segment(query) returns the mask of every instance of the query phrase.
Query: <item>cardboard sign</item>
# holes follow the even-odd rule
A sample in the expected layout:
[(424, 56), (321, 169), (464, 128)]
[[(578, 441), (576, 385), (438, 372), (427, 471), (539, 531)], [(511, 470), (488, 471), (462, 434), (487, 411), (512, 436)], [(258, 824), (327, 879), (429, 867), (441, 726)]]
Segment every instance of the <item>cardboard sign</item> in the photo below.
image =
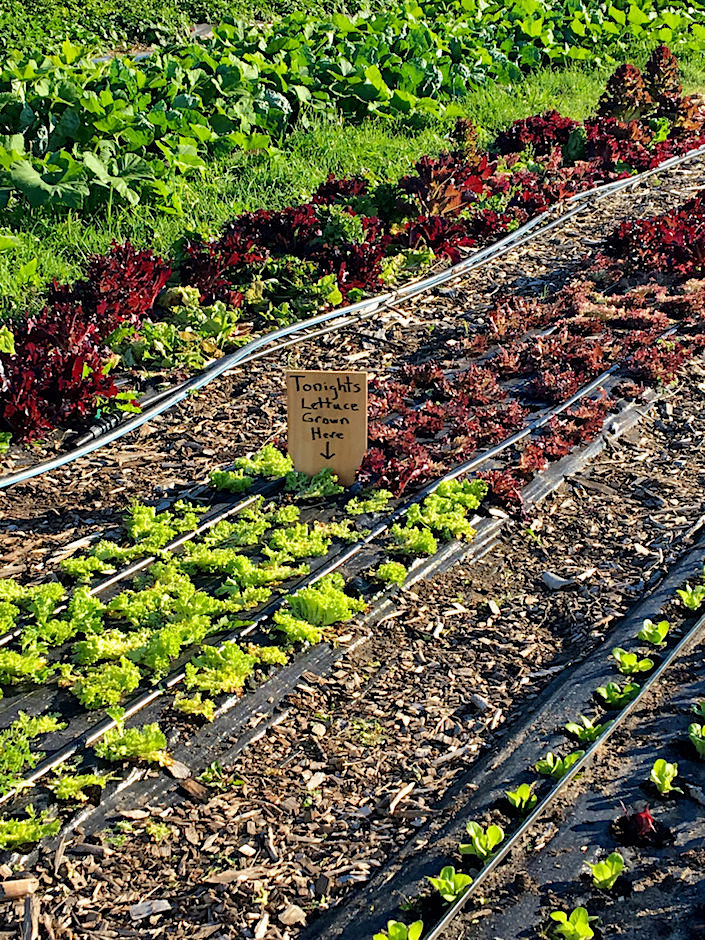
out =
[(312, 475), (327, 467), (336, 473), (341, 484), (352, 485), (367, 448), (367, 372), (286, 371), (288, 409), (288, 450), (296, 469)]

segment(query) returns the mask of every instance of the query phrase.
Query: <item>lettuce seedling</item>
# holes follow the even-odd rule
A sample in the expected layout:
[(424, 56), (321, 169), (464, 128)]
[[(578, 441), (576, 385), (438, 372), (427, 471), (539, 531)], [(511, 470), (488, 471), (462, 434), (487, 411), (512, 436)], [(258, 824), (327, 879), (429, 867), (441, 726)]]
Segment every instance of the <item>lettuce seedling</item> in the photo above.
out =
[(71, 687), (72, 692), (86, 708), (91, 709), (116, 705), (128, 694), (133, 691), (139, 686), (141, 679), (141, 671), (129, 660), (123, 656), (117, 663), (111, 662), (87, 669), (85, 673), (79, 676)]
[(167, 751), (167, 739), (156, 722), (133, 728), (125, 729), (122, 721), (118, 721), (117, 726), (107, 731), (103, 737), (93, 745), (95, 754), (100, 758), (113, 762), (128, 760), (156, 763), (162, 766), (169, 766), (173, 761)]
[(590, 915), (584, 907), (577, 907), (569, 915), (562, 911), (554, 911), (549, 915), (556, 925), (552, 930), (553, 936), (565, 940), (591, 940), (595, 935), (589, 924), (598, 918)]
[(289, 659), (288, 655), (281, 647), (274, 645), (266, 646), (262, 646), (254, 644), (248, 644), (247, 650), (250, 655), (254, 656), (257, 663), (261, 665), (286, 665)]
[(250, 488), (256, 477), (268, 479), (277, 479), (287, 475), (294, 468), (289, 456), (284, 454), (270, 444), (265, 446), (252, 456), (239, 458), (234, 461), (232, 470), (210, 472), (210, 485), (217, 490), (240, 493)]
[(641, 687), (638, 683), (630, 682), (625, 683), (623, 689), (618, 682), (609, 682), (605, 686), (601, 686), (596, 689), (596, 695), (603, 699), (607, 707), (617, 709), (621, 709), (638, 695)]
[(705, 718), (705, 701), (701, 701), (701, 702), (694, 704), (692, 708), (693, 713), (702, 718)]
[(496, 825), (490, 825), (485, 831), (478, 822), (470, 821), (466, 824), (466, 830), (470, 838), (470, 842), (466, 844), (459, 844), (459, 852), (464, 855), (472, 855), (478, 858), (483, 864), (490, 859), (495, 849), (504, 839), (505, 835), (503, 829)]
[(237, 494), (245, 492), (250, 488), (254, 481), (254, 477), (245, 473), (243, 470), (226, 470), (220, 471), (216, 470), (209, 473), (209, 482), (211, 487), (218, 491), (228, 492)]
[(637, 638), (654, 646), (663, 646), (666, 638), (670, 630), (670, 626), (669, 622), (665, 620), (655, 623), (648, 619), (644, 620), (642, 631), (640, 630)]
[(592, 874), (594, 886), (602, 890), (608, 891), (612, 889), (618, 878), (624, 869), (624, 860), (620, 853), (616, 852), (612, 852), (605, 860), (594, 864), (586, 863)]
[(256, 662), (256, 657), (244, 651), (234, 642), (227, 642), (220, 650), (213, 646), (205, 646), (200, 654), (185, 666), (185, 683), (187, 688), (193, 688), (214, 695), (225, 692), (229, 693), (238, 692), (242, 689), (246, 680), (253, 673)]
[(657, 759), (654, 764), (650, 773), (650, 780), (656, 787), (658, 791), (663, 797), (671, 793), (683, 793), (682, 789), (672, 785), (672, 782), (678, 774), (678, 763), (668, 763), (665, 759)]
[(580, 717), (582, 724), (575, 722), (569, 722), (564, 725), (566, 732), (574, 737), (581, 743), (591, 743), (595, 741), (609, 728), (612, 723), (611, 721), (600, 724), (595, 724), (594, 721), (581, 714)]
[(705, 585), (697, 585), (693, 588), (687, 582), (684, 589), (677, 589), (677, 593), (685, 607), (695, 612), (701, 605), (705, 599)]
[(388, 920), (386, 929), (374, 935), (373, 940), (419, 940), (423, 930), (423, 922), (419, 920), (407, 926), (402, 922), (392, 920)]
[(375, 579), (383, 582), (401, 585), (406, 579), (408, 572), (407, 568), (403, 564), (393, 561), (389, 561), (380, 564), (374, 573)]
[(390, 534), (395, 544), (392, 550), (401, 554), (412, 556), (417, 555), (434, 555), (438, 548), (438, 542), (430, 529), (412, 525), (408, 523), (404, 526), (395, 523), (390, 530)]
[(355, 524), (353, 520), (348, 519), (343, 521), (332, 521), (328, 522), (316, 521), (313, 528), (331, 538), (335, 538), (348, 543), (353, 543), (359, 541), (363, 537), (363, 533), (355, 528)]
[(205, 718), (207, 721), (212, 722), (215, 716), (215, 702), (209, 698), (202, 698), (201, 693), (197, 692), (192, 697), (177, 694), (173, 702), (173, 707), (182, 713), (191, 716), (197, 716)]
[(305, 500), (310, 500), (326, 498), (343, 492), (344, 487), (338, 484), (338, 477), (329, 469), (324, 469), (311, 477), (307, 474), (293, 470), (287, 474), (285, 479), (286, 491), (294, 494), (294, 499)]
[(143, 646), (151, 635), (148, 627), (130, 633), (114, 628), (110, 628), (99, 634), (93, 634), (73, 644), (73, 657), (76, 663), (83, 665), (93, 665), (102, 660), (116, 660), (128, 653)]
[(0, 817), (0, 850), (10, 850), (26, 844), (38, 842), (44, 838), (56, 835), (60, 828), (60, 820), (50, 818), (50, 810), (43, 811), (38, 817), (32, 804), (26, 806), (27, 819), (22, 820), (13, 818)]
[(80, 583), (89, 583), (96, 574), (101, 574), (110, 573), (115, 571), (115, 565), (101, 559), (93, 555), (87, 555), (68, 558), (60, 562), (60, 569), (67, 577)]
[(348, 501), (345, 507), (345, 511), (350, 515), (354, 516), (379, 512), (385, 510), (389, 502), (392, 498), (392, 493), (384, 488), (367, 490), (362, 493), (360, 497), (354, 497)]
[(314, 645), (320, 642), (322, 638), (322, 630), (304, 620), (294, 617), (290, 612), (280, 610), (273, 615), (273, 619), (276, 629), (282, 631), (290, 642), (295, 643), (307, 643)]
[(305, 523), (297, 523), (291, 527), (274, 530), (269, 541), (269, 548), (274, 552), (284, 552), (292, 558), (297, 559), (309, 557), (318, 557), (326, 554), (331, 544), (331, 539), (323, 531), (311, 528)]
[(533, 792), (534, 784), (524, 784), (519, 785), (515, 791), (505, 791), (505, 795), (508, 801), (513, 808), (524, 814), (528, 812), (537, 802), (537, 797)]
[(443, 900), (449, 903), (454, 902), (459, 895), (472, 883), (472, 877), (464, 873), (456, 872), (454, 866), (444, 866), (438, 877), (428, 877), (429, 882), (440, 894)]
[(343, 592), (345, 584), (343, 576), (338, 572), (334, 572), (322, 578), (315, 584), (301, 589), (287, 600), (293, 615), (318, 627), (347, 622), (357, 613), (365, 609), (365, 602), (351, 597)]
[(535, 766), (535, 770), (542, 775), (550, 776), (553, 780), (558, 780), (562, 778), (574, 764), (584, 756), (585, 750), (576, 750), (567, 755), (563, 758), (550, 752), (547, 753), (545, 758), (539, 760)]
[(30, 650), (21, 653), (13, 650), (5, 649), (0, 649), (0, 685), (4, 686), (29, 682), (36, 684), (43, 684), (51, 674), (53, 668), (48, 665), (46, 657), (36, 650)]
[(705, 726), (698, 723), (691, 723), (688, 728), (689, 738), (695, 749), (698, 755), (701, 759), (705, 759)]
[(59, 721), (54, 715), (30, 716), (20, 710), (17, 719), (7, 728), (0, 732), (0, 794), (4, 794), (21, 785), (24, 778), (23, 772), (36, 766), (45, 756), (43, 751), (31, 748), (31, 742), (40, 735), (64, 729), (67, 725)]
[(166, 823), (154, 820), (150, 820), (145, 825), (145, 831), (152, 841), (156, 843), (160, 843), (165, 841), (170, 838), (173, 833), (172, 827), (171, 827)]
[(654, 661), (649, 658), (645, 658), (639, 659), (638, 655), (618, 647), (612, 650), (612, 656), (616, 660), (619, 671), (623, 674), (628, 676), (650, 671), (654, 666)]
[(63, 801), (69, 801), (85, 802), (88, 798), (85, 792), (86, 787), (97, 786), (103, 789), (112, 778), (110, 774), (96, 774), (92, 773), (80, 774), (65, 773), (57, 776), (51, 781), (47, 783), (47, 787), (52, 791), (57, 799)]

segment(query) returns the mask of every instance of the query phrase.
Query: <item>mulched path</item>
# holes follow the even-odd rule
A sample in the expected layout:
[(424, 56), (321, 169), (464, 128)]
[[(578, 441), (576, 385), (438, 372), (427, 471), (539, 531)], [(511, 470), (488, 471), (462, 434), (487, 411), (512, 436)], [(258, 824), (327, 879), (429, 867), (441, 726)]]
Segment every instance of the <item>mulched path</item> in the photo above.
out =
[(122, 512), (136, 500), (149, 501), (177, 492), (240, 455), (255, 449), (284, 430), (284, 368), (365, 369), (378, 374), (415, 355), (423, 357), (453, 350), (465, 334), (465, 324), (482, 316), (492, 298), (513, 288), (552, 292), (578, 267), (587, 250), (593, 250), (620, 220), (665, 211), (690, 197), (700, 186), (705, 159), (701, 158), (637, 187), (633, 194), (616, 194), (549, 234), (516, 250), (451, 287), (409, 302), (387, 320), (375, 319), (291, 350), (229, 374), (127, 438), (46, 477), (0, 492), (0, 576), (38, 577), (56, 552), (76, 539), (119, 523)]
[[(603, 453), (588, 471), (565, 484), (529, 519), (514, 519), (497, 548), (477, 565), (460, 564), (445, 574), (402, 593), (391, 617), (376, 626), (371, 640), (344, 659), (329, 678), (306, 676), (275, 725), (238, 758), (222, 791), (212, 787), (205, 805), (188, 799), (126, 814), (87, 851), (78, 833), (61, 859), (40, 855), (39, 936), (63, 938), (139, 936), (293, 938), (325, 908), (343, 904), (415, 835), (429, 836), (443, 824), (443, 798), (476, 755), (498, 744), (522, 709), (565, 664), (587, 655), (618, 617), (694, 542), (696, 522), (703, 509), (705, 422), (705, 371), (692, 363), (687, 376), (636, 430)], [(0, 912), (0, 925), (14, 938), (22, 911), (8, 906)], [(576, 581), (570, 590), (550, 591), (541, 578), (546, 571)], [(157, 844), (144, 827), (157, 820), (169, 827), (166, 840)]]

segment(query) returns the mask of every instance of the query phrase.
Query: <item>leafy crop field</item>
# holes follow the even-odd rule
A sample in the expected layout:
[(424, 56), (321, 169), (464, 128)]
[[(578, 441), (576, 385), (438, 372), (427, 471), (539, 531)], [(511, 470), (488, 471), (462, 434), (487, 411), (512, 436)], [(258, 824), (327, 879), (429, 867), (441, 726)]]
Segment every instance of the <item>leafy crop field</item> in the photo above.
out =
[[(691, 150), (705, 141), (701, 99), (683, 95), (675, 57), (662, 45), (650, 58), (643, 73), (633, 66), (621, 66), (610, 79), (598, 103), (597, 116), (577, 122), (554, 111), (515, 122), (483, 150), (475, 124), (459, 118), (454, 129), (454, 150), (419, 159), (413, 172), (393, 183), (373, 183), (363, 175), (338, 179), (332, 175), (318, 187), (308, 202), (275, 211), (261, 209), (235, 217), (216, 238), (192, 236), (184, 241), (179, 255), (169, 261), (125, 243), (91, 260), (83, 278), (71, 285), (52, 284), (40, 314), (4, 326), (4, 387), (0, 393), (0, 410), (8, 431), (26, 442), (92, 415), (97, 407), (135, 409), (134, 396), (116, 386), (110, 372), (116, 367), (134, 372), (180, 368), (194, 369), (246, 341), (254, 332), (299, 320), (327, 307), (358, 300), (424, 271), (437, 260), (457, 261), (463, 252), (494, 241), (558, 201), (591, 186), (654, 167), (668, 157)], [(92, 189), (75, 173), (70, 183), (46, 183), (18, 152), (7, 173), (39, 211), (56, 198), (92, 198)], [(123, 178), (105, 177), (92, 158), (97, 190), (111, 200), (113, 186), (128, 186)], [(130, 127), (117, 131), (121, 119), (114, 115), (116, 135), (144, 147), (152, 145)], [(177, 152), (200, 161), (195, 144), (177, 143)], [(111, 108), (106, 94), (90, 91), (95, 108)], [(131, 166), (148, 167), (143, 158), (133, 153)], [(59, 129), (72, 109), (66, 109), (55, 126)], [(164, 152), (169, 135), (157, 143)], [(117, 73), (116, 59), (108, 67)], [(70, 133), (81, 136), (80, 125)]]
[[(275, 445), (211, 473), (211, 489), (196, 500), (179, 502), (160, 513), (148, 505), (136, 505), (125, 518), (122, 532), (62, 561), (53, 580), (31, 585), (9, 577), (0, 581), (1, 626), (0, 679), (10, 714), (22, 707), (4, 732), (0, 769), (0, 799), (15, 798), (51, 746), (63, 745), (66, 722), (85, 722), (104, 709), (113, 723), (85, 758), (40, 779), (23, 811), (0, 819), (0, 847), (9, 851), (57, 834), (62, 824), (53, 806), (78, 807), (132, 763), (160, 766), (180, 774), (164, 729), (169, 721), (211, 722), (229, 697), (247, 694), (310, 647), (335, 638), (389, 585), (403, 584), (413, 560), (434, 555), (445, 542), (472, 539), (488, 498), (506, 509), (519, 502), (522, 487), (546, 467), (598, 435), (617, 398), (637, 397), (646, 386), (671, 383), (687, 360), (703, 351), (701, 266), (705, 205), (702, 193), (672, 212), (622, 225), (569, 283), (549, 300), (518, 295), (510, 302), (501, 299), (451, 358), (404, 366), (372, 384), (370, 445), (355, 491), (345, 491), (327, 470), (311, 478), (294, 470), (289, 458)], [(590, 397), (562, 414), (510, 455), (505, 469), (485, 471), (475, 479), (448, 480), (423, 499), (409, 500), (422, 486), (477, 452), (504, 439), (547, 405), (566, 402), (575, 391), (616, 363), (621, 369), (609, 394)], [(595, 690), (610, 711), (617, 712), (639, 691), (640, 674), (653, 670), (654, 659), (617, 646), (611, 655), (621, 678)], [(335, 570), (310, 581), (322, 563), (365, 543), (370, 530), (394, 511), (372, 562), (364, 560), (354, 580)], [(505, 838), (503, 829), (476, 823), (458, 852), (481, 867)], [(167, 709), (164, 728), (156, 720), (127, 727), (122, 709), (137, 693), (154, 690)], [(453, 903), (473, 877), (448, 864), (429, 882), (445, 903)], [(565, 755), (551, 752), (536, 763), (536, 773), (558, 781), (583, 754), (574, 750)], [(233, 499), (230, 513), (172, 551), (171, 542), (199, 527), (209, 506), (223, 505)], [(507, 792), (518, 817), (536, 798), (537, 783)], [(99, 580), (144, 558), (138, 575), (101, 590)], [(566, 729), (582, 744), (591, 742), (605, 728), (589, 720)], [(702, 605), (705, 590), (699, 583), (680, 590), (681, 603), (693, 611)], [(622, 871), (614, 858), (593, 871), (607, 891)], [(645, 623), (644, 641), (658, 647), (668, 640), (668, 625)], [(524, 121), (501, 141), (534, 141), (538, 128)], [(694, 748), (701, 748), (700, 726), (694, 721), (689, 733)], [(679, 338), (664, 339), (664, 332), (677, 322)], [(560, 121), (555, 133), (573, 132)]]
[[(605, 208), (601, 227), (560, 265), (548, 239), (538, 259), (520, 242), (513, 264), (477, 295), (456, 278), (383, 311), (382, 325), (368, 321), (350, 347), (315, 347), (322, 367), (365, 364), (370, 374), (367, 447), (353, 487), (344, 487), (329, 468), (309, 477), (288, 456), (277, 386), (269, 383), (260, 398), (249, 371), (236, 395), (261, 411), (260, 447), (245, 421), (232, 463), (199, 443), (187, 417), (153, 463), (155, 483), (115, 524), (117, 501), (142, 451), (108, 452), (62, 470), (50, 495), (55, 521), (38, 510), (37, 490), (10, 488), (0, 521), (12, 537), (0, 583), (0, 841), (4, 878), (34, 865), (48, 891), (59, 881), (61, 898), (41, 918), (28, 886), (23, 936), (68, 940), (95, 933), (98, 918), (74, 897), (88, 882), (68, 855), (90, 857), (93, 875), (141, 820), (162, 874), (145, 895), (97, 874), (93, 899), (116, 888), (123, 923), (99, 935), (160, 935), (181, 880), (198, 869), (210, 891), (204, 923), (182, 921), (173, 936), (232, 935), (291, 940), (308, 924), (346, 905), (360, 883), (413, 843), (443, 859), (412, 892), (392, 890), (380, 908), (362, 893), (360, 922), (393, 914), (375, 940), (418, 940), (491, 870), (530, 817), (646, 692), (705, 602), (701, 544), (693, 548), (686, 580), (634, 525), (633, 542), (610, 528), (614, 574), (578, 568), (583, 536), (565, 535), (567, 578), (543, 543), (566, 505), (576, 505), (566, 483), (600, 454), (626, 439), (658, 401), (668, 416), (681, 377), (702, 390), (705, 232), (705, 190), (697, 177), (705, 145), (705, 6), (670, 0), (548, 0), (392, 2), (368, 8), (320, 3), (226, 8), (221, 0), (51, 6), (34, 0), (0, 12), (10, 41), (0, 54), (0, 444), (13, 468), (38, 449), (56, 452), (100, 417), (139, 411), (142, 392), (172, 386), (256, 338), (448, 268), (555, 211), (541, 238), (578, 239), (584, 219), (566, 201), (609, 183), (611, 199), (627, 180), (644, 187), (641, 217)], [(396, 618), (416, 635), (402, 648), (401, 689), (386, 674), (391, 644), (374, 665), (405, 734), (401, 786), (367, 767), (352, 821), (325, 815), (323, 837), (303, 835), (296, 849), (296, 874), (283, 892), (262, 874), (280, 862), (278, 821), (293, 807), (316, 825), (321, 786), (341, 785), (387, 733), (375, 720), (341, 721), (323, 706), (295, 730), (297, 754), (264, 764), (257, 799), (277, 811), (266, 822), (224, 798), (218, 810), (248, 826), (231, 855), (216, 849), (196, 806), (183, 835), (202, 866), (172, 862), (172, 805), (149, 818), (161, 798), (203, 800), (230, 785), (217, 758), (278, 731), (277, 707), (316, 693), (343, 660)], [(488, 794), (461, 775), (440, 787), (445, 766), (471, 764), (478, 750), (433, 751), (480, 723), (497, 754), (499, 729), (536, 678), (560, 692), (575, 662), (597, 678), (575, 710), (551, 720), (549, 741), (453, 839), (436, 850), (423, 827), (436, 797)], [(544, 553), (519, 575), (520, 563), (444, 588), (442, 602), (427, 600), (428, 578), (471, 556), (480, 562), (509, 531)], [(637, 596), (669, 582), (669, 613), (622, 630), (625, 574), (619, 544), (639, 557)], [(570, 891), (534, 922), (538, 936), (591, 939), (596, 916)], [(679, 530), (679, 550), (691, 545), (703, 522), (677, 513), (634, 448), (658, 525)], [(590, 888), (607, 904), (635, 863), (613, 846), (588, 862)], [(647, 781), (660, 800), (689, 798), (688, 783), (663, 747)], [(437, 688), (421, 689), (431, 641), (444, 636), (459, 654)], [(681, 742), (690, 765), (705, 756), (704, 704), (699, 703)], [(657, 461), (701, 450), (695, 409)], [(223, 432), (228, 395), (220, 389), (220, 411), (198, 418), (206, 445)], [(343, 865), (315, 865), (302, 852), (326, 854), (343, 832), (351, 834)], [(624, 806), (620, 826), (650, 838), (655, 818)], [(70, 488), (74, 470), (96, 480), (86, 506)], [(338, 732), (347, 740), (345, 758), (329, 765), (324, 747)], [(465, 639), (453, 636), (454, 617), (470, 615), (467, 586), (477, 594)], [(505, 628), (501, 610), (521, 595), (520, 627)], [(360, 877), (356, 852), (369, 836), (377, 854)], [(539, 592), (557, 595), (553, 617), (539, 617)], [(358, 705), (366, 695), (355, 680), (344, 686), (344, 701)], [(188, 30), (197, 20), (212, 22), (212, 35), (197, 40)], [(591, 671), (608, 628), (620, 634)], [(124, 808), (141, 786), (150, 810)], [(487, 676), (496, 681), (492, 703), (479, 693)], [(621, 495), (605, 482), (591, 483), (599, 496)], [(550, 492), (562, 501), (534, 519)], [(288, 364), (311, 361), (293, 344)], [(199, 483), (193, 454), (209, 462)], [(58, 550), (45, 557), (35, 546), (43, 539)], [(399, 817), (408, 821), (402, 840), (392, 830)], [(569, 631), (565, 660), (553, 655)], [(554, 652), (540, 659), (536, 635)], [(483, 674), (465, 667), (472, 650)], [(413, 739), (421, 717), (429, 735)], [(5, 904), (0, 925), (15, 926)], [(147, 426), (157, 439), (167, 422)]]

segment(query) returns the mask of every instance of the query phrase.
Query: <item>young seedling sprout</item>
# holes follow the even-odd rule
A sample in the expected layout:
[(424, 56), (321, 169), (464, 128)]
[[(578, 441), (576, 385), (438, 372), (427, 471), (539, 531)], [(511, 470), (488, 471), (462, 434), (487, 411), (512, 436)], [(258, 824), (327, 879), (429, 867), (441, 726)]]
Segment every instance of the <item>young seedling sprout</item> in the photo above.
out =
[(569, 915), (562, 911), (555, 911), (550, 914), (550, 918), (556, 924), (552, 928), (552, 936), (564, 940), (591, 940), (594, 936), (594, 932), (590, 926), (590, 923), (598, 919), (594, 916), (589, 916), (587, 910), (583, 907), (576, 907)]
[(586, 863), (592, 874), (593, 880), (593, 885), (599, 889), (607, 891), (611, 890), (624, 869), (624, 860), (620, 853), (616, 852), (612, 852), (605, 860), (594, 864)]
[(630, 676), (649, 671), (654, 668), (654, 661), (650, 658), (644, 658), (640, 659), (638, 655), (618, 647), (612, 650), (612, 656), (616, 660), (619, 671), (624, 675)]
[(540, 759), (535, 766), (535, 770), (539, 773), (550, 777), (555, 780), (560, 780), (570, 769), (574, 764), (584, 756), (585, 750), (577, 750), (572, 752), (563, 758), (550, 752), (547, 753), (545, 758)]
[(595, 741), (609, 728), (612, 723), (611, 721), (601, 724), (595, 724), (595, 721), (590, 719), (583, 715), (580, 715), (581, 723), (573, 722), (569, 722), (564, 725), (565, 732), (574, 737), (582, 744), (591, 743)]
[(505, 796), (512, 807), (522, 814), (526, 814), (537, 802), (537, 797), (533, 792), (534, 783), (530, 784), (523, 783), (518, 786), (516, 790), (512, 791), (505, 791)]
[(705, 725), (697, 723), (691, 723), (688, 728), (689, 738), (700, 758), (705, 760)]
[(683, 790), (673, 785), (673, 781), (678, 774), (678, 763), (668, 763), (665, 759), (657, 759), (654, 763), (650, 775), (650, 780), (656, 787), (660, 795), (665, 796), (671, 793), (678, 793), (682, 794)]
[(637, 696), (641, 688), (638, 683), (628, 682), (622, 687), (618, 682), (609, 682), (604, 686), (597, 687), (595, 694), (603, 700), (607, 707), (615, 709), (621, 709)]
[(678, 589), (677, 593), (685, 607), (692, 611), (697, 611), (705, 599), (705, 585), (698, 585), (692, 587), (687, 582), (684, 589)]
[(478, 822), (471, 821), (466, 824), (466, 830), (471, 839), (469, 843), (459, 845), (460, 854), (476, 856), (483, 864), (490, 859), (495, 849), (504, 839), (505, 834), (502, 828), (496, 825), (490, 825), (485, 831)]
[(670, 629), (670, 623), (665, 620), (655, 623), (648, 619), (643, 622), (643, 628), (638, 634), (638, 639), (657, 647), (663, 646)]
[(442, 868), (439, 877), (429, 877), (428, 879), (431, 884), (440, 894), (443, 900), (449, 903), (454, 902), (472, 882), (472, 877), (468, 875), (455, 871), (454, 866), (446, 866)]
[(373, 940), (419, 940), (423, 930), (423, 922), (419, 920), (407, 926), (403, 922), (392, 920), (388, 920), (386, 929), (374, 935)]

